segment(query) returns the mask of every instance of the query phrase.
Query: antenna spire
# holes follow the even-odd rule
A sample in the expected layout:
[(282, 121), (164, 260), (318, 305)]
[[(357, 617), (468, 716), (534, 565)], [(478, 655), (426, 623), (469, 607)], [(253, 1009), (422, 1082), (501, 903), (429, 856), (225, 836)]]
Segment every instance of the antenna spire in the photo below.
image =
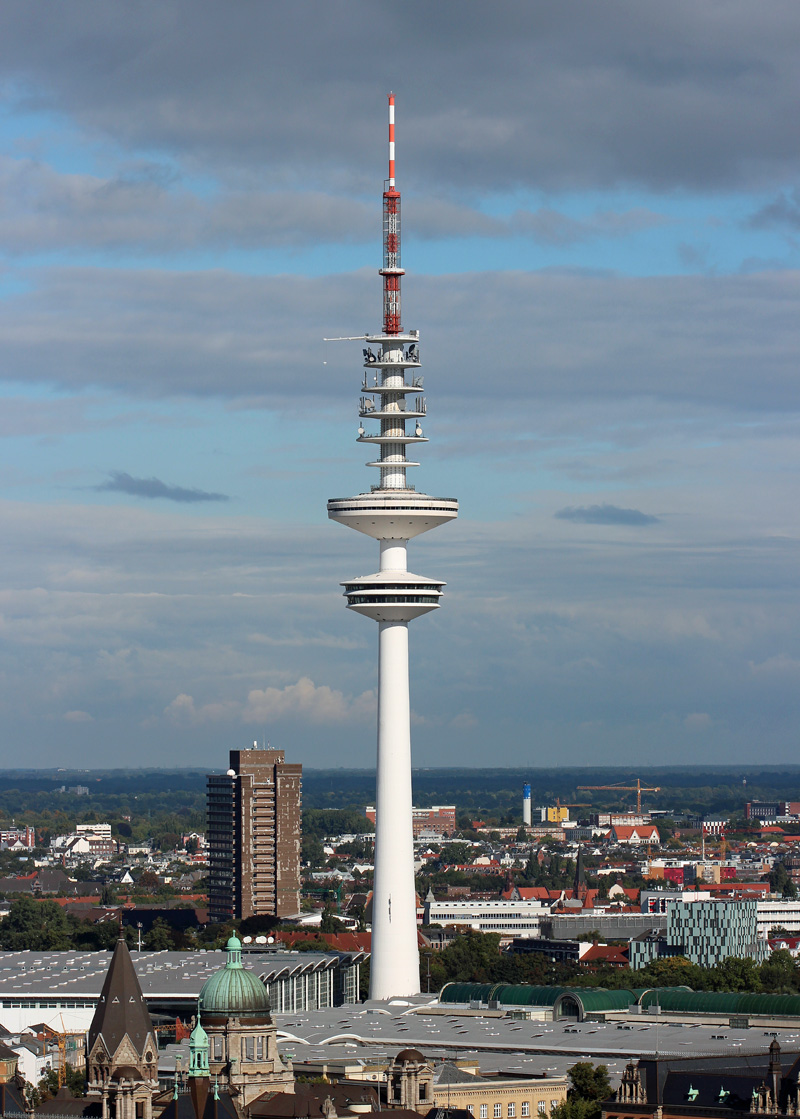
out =
[(383, 267), (380, 272), (384, 279), (384, 314), (383, 330), (385, 335), (397, 335), (401, 333), (401, 302), (400, 279), (404, 272), (400, 265), (400, 194), (395, 185), (395, 105), (394, 96), (391, 92), (388, 97), (389, 109), (389, 177), (386, 181), (383, 197)]
[(395, 118), (394, 114), (395, 106), (394, 96), (391, 92), (388, 97), (389, 103), (389, 172), (388, 186), (391, 191), (395, 186)]

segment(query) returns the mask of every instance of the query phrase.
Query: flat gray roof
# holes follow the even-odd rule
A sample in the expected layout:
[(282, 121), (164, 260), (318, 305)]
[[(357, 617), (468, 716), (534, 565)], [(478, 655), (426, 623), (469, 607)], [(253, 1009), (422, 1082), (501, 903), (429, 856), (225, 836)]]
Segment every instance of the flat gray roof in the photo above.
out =
[[(111, 952), (0, 952), (0, 999), (86, 999), (98, 997), (111, 959)], [(195, 1001), (206, 979), (226, 963), (226, 952), (222, 950), (187, 952), (176, 951), (140, 952), (132, 951), (131, 956), (145, 998), (185, 998)], [(266, 983), (288, 976), (333, 968), (339, 960), (333, 953), (266, 952), (244, 952), (242, 962)]]
[[(614, 1081), (630, 1059), (657, 1055), (675, 1057), (725, 1054), (732, 1052), (766, 1054), (773, 1032), (758, 1024), (748, 1029), (732, 1028), (722, 1022), (713, 1025), (677, 1024), (650, 1015), (632, 1016), (625, 1022), (532, 1021), (450, 1014), (427, 1015), (415, 1013), (417, 1006), (383, 1004), (387, 1013), (370, 1004), (272, 1015), (277, 1026), (280, 1051), (293, 1054), (295, 1061), (344, 1059), (373, 1061), (392, 1056), (402, 1048), (414, 1047), (433, 1060), (475, 1058), (484, 1071), (506, 1071), (519, 1075), (547, 1072), (554, 1076), (563, 1074), (578, 1060), (607, 1064)], [(800, 1048), (800, 1025), (796, 1028), (776, 1031), (784, 1051)]]

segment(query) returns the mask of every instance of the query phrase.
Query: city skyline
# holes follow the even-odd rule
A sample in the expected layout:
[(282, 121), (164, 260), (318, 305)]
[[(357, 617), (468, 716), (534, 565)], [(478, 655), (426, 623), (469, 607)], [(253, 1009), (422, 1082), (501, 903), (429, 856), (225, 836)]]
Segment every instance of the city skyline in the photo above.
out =
[(418, 624), (412, 663), (414, 765), (532, 764), (731, 763), (794, 757), (800, 665), (796, 599), (798, 416), (796, 73), (791, 45), (800, 20), (796, 5), (672, 4), (667, 12), (629, 3), (474, 7), (411, 3), (398, 10), (363, 3), (223, 12), (215, 4), (171, 2), (126, 9), (10, 7), (0, 55), (4, 83), (0, 299), (4, 647), (0, 667), (6, 765), (109, 764), (134, 751), (139, 764), (213, 764), (221, 749), (264, 739), (307, 766), (371, 764), (376, 693), (372, 634), (345, 624), (330, 573), (360, 570), (362, 549), (354, 534), (332, 532), (320, 510), (328, 497), (360, 488), (366, 455), (341, 436), (352, 422), (353, 354), (320, 339), (373, 324), (380, 309), (375, 272), (380, 233), (373, 188), (383, 177), (383, 94), (392, 87), (401, 100), (407, 321), (422, 330), (437, 403), (426, 429), (425, 491), (462, 497), (460, 521), (416, 546), (414, 568), (447, 577), (448, 611)]

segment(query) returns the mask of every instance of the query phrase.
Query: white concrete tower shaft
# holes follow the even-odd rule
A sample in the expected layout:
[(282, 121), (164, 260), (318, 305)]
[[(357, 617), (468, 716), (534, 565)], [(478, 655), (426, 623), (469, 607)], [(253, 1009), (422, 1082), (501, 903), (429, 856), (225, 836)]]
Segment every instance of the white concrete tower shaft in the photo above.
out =
[[(348, 608), (379, 622), (376, 820), (370, 980), (370, 998), (378, 999), (415, 994), (420, 990), (413, 857), (408, 621), (438, 608), (444, 583), (407, 571), (407, 541), (458, 516), (458, 502), (452, 498), (435, 498), (418, 492), (407, 483), (406, 469), (420, 465), (406, 458), (408, 444), (425, 443), (420, 421), (427, 416), (422, 377), (416, 374), (421, 365), (418, 331), (402, 332), (400, 313), (400, 193), (395, 188), (394, 97), (389, 95), (389, 174), (383, 196), (383, 332), (364, 337), (364, 364), (358, 442), (378, 445), (380, 457), (366, 465), (379, 469), (380, 483), (355, 497), (331, 499), (328, 503), (328, 517), (380, 541), (380, 571), (343, 583)], [(378, 431), (367, 433), (363, 421), (379, 423)]]

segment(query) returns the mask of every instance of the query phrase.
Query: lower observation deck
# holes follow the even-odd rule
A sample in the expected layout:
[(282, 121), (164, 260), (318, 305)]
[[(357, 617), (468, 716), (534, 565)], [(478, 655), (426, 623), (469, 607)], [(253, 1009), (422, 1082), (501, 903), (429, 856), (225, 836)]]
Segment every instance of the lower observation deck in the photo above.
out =
[[(436, 498), (407, 489), (373, 491), (348, 498), (330, 499), (327, 505), (329, 518), (379, 540), (408, 540), (456, 518), (458, 514), (458, 501), (452, 498)], [(393, 465), (386, 463), (377, 463), (384, 466)]]
[(438, 608), (445, 583), (403, 571), (389, 570), (354, 579), (342, 584), (348, 608), (378, 621), (399, 622), (408, 621)]

